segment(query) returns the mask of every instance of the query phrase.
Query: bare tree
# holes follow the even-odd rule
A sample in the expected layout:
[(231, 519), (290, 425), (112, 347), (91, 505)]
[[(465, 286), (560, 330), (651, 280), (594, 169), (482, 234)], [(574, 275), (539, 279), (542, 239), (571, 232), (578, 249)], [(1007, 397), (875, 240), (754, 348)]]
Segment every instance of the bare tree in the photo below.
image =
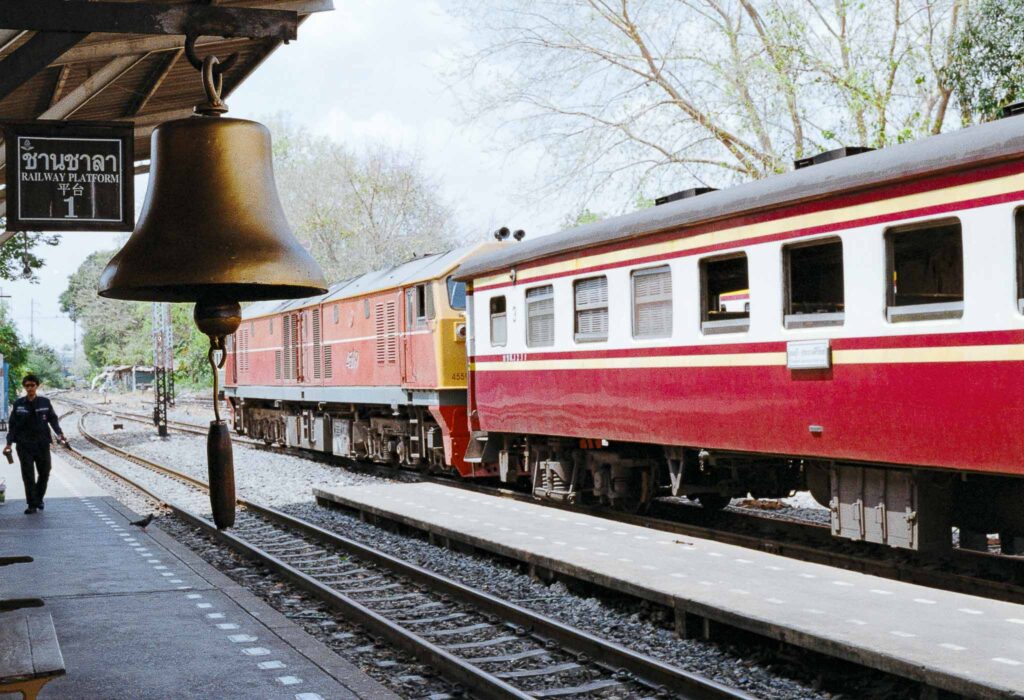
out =
[(441, 252), (457, 245), (465, 238), (458, 228), (452, 208), (443, 199), (438, 182), (425, 173), (417, 156), (379, 144), (357, 154), (326, 137), (317, 137), (281, 118), (268, 120), (274, 139), (274, 166), (279, 192), (289, 220), (299, 238), (321, 264), (328, 279), (334, 281), (393, 265), (420, 255)]
[(480, 3), (464, 1), (458, 12), (481, 43), (462, 57), (452, 82), (471, 95), (468, 112), (472, 118), (498, 118), (501, 148), (541, 144), (548, 156), (540, 183), (545, 190), (569, 188), (585, 200), (600, 193), (624, 203), (645, 192), (661, 192), (690, 183), (721, 185), (787, 170), (794, 158), (841, 145), (881, 146), (941, 131), (947, 122), (951, 93), (943, 78), (957, 24), (969, 0), (539, 0), (502, 0)]

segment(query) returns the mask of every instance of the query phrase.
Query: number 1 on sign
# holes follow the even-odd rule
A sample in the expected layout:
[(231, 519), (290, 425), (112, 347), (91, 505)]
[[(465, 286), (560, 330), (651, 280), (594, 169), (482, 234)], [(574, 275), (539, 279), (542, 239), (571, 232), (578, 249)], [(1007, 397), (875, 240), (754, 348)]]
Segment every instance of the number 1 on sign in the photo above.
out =
[(67, 203), (68, 207), (68, 218), (78, 218), (74, 210), (74, 196), (63, 199), (63, 201)]

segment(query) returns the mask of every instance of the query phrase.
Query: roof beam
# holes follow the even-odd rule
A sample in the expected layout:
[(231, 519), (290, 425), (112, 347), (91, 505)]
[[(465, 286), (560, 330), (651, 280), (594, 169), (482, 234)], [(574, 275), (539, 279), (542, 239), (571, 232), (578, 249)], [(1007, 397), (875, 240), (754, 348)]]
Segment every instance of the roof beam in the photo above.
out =
[(40, 115), (37, 119), (66, 119), (82, 107), (143, 60), (146, 56), (130, 55), (113, 59), (84, 81)]
[[(50, 32), (36, 34), (0, 62), (0, 101), (41, 71), (45, 69), (73, 46), (77, 44), (87, 36), (87, 32)], [(5, 7), (6, 3), (0, 3), (0, 8)]]
[(92, 2), (67, 2), (63, 0), (4, 0), (0, 5), (0, 27), (45, 32), (95, 32), (164, 35), (208, 35), (228, 37), (271, 38), (288, 41), (297, 38), (297, 13), (293, 11), (205, 5), (172, 5), (146, 2), (128, 3), (99, 0)]
[(65, 65), (60, 67), (58, 76), (55, 82), (49, 105), (51, 108), (57, 103), (60, 98), (67, 81), (68, 76), (70, 73), (71, 69), (70, 65)]
[[(125, 56), (112, 60), (74, 89), (37, 117), (40, 121), (49, 119), (58, 120), (66, 119), (112, 84), (146, 57), (143, 56)], [(6, 160), (6, 149), (0, 149), (0, 168), (4, 167)]]
[(26, 32), (21, 30), (0, 29), (0, 52), (5, 51)]
[(134, 99), (125, 111), (124, 118), (130, 118), (139, 114), (153, 96), (157, 92), (171, 70), (184, 52), (184, 48), (174, 52), (168, 52), (166, 56), (160, 57), (152, 71), (143, 84), (150, 86)]

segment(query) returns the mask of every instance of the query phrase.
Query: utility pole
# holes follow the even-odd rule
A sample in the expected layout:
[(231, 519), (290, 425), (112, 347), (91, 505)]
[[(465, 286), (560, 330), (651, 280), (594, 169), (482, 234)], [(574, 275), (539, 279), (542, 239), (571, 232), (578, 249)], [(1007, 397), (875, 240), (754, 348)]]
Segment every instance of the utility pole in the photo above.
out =
[(167, 420), (168, 406), (173, 406), (173, 341), (170, 318), (170, 304), (157, 302), (152, 306), (152, 321), (154, 344), (154, 376), (153, 381), (155, 402), (153, 420), (161, 437), (166, 437), (168, 433)]
[(34, 345), (34, 297), (30, 301), (30, 344)]

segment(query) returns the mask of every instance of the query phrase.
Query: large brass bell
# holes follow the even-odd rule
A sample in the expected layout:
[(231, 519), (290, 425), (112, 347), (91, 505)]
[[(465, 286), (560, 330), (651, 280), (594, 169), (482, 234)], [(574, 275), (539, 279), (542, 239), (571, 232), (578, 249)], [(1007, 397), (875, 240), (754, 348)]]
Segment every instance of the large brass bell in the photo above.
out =
[[(214, 376), (215, 420), (211, 423), (208, 438), (211, 506), (215, 523), (221, 528), (233, 526), (235, 505), (233, 465), (229, 432), (219, 412), (217, 371), (225, 362), (225, 339), (240, 326), (240, 301), (306, 297), (327, 291), (320, 267), (294, 237), (284, 215), (273, 178), (270, 133), (256, 122), (219, 117), (227, 108), (219, 99), (222, 82), (215, 57), (207, 57), (200, 65), (209, 102), (197, 108), (198, 116), (162, 123), (151, 135), (151, 178), (145, 201), (137, 226), (127, 243), (110, 261), (100, 277), (98, 294), (107, 298), (148, 301), (195, 302), (195, 321), (211, 342), (209, 357)], [(194, 56), (194, 39), (190, 40), (190, 61)]]

